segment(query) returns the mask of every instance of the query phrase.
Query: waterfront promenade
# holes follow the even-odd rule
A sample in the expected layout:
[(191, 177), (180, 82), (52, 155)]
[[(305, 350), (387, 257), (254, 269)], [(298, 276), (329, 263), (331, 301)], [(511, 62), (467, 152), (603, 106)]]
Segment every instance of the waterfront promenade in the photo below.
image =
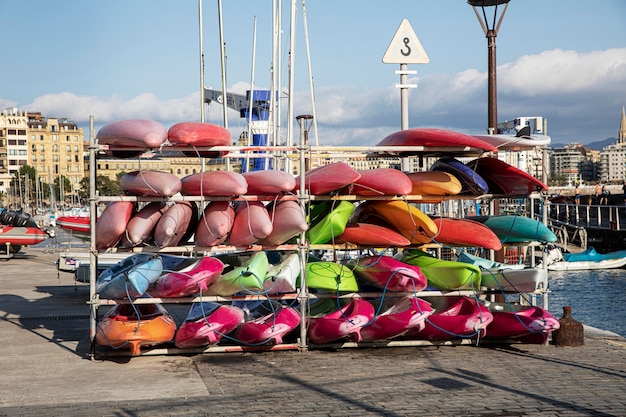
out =
[(347, 349), (336, 351), (240, 353), (164, 356), (89, 360), (88, 285), (74, 282), (72, 274), (58, 272), (54, 264), (59, 254), (45, 253), (40, 249), (26, 248), (24, 255), (0, 263), (0, 416), (366, 416), (626, 416), (626, 340), (613, 334), (586, 328), (585, 347), (526, 345), (439, 346), (371, 349)]

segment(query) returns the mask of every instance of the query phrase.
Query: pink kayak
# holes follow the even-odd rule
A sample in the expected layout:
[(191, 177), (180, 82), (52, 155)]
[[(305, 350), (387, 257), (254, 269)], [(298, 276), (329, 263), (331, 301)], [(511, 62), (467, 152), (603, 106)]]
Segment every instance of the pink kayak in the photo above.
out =
[[(201, 122), (181, 122), (171, 126), (168, 132), (168, 139), (171, 144), (175, 146), (187, 146), (191, 148), (201, 147), (228, 146), (232, 145), (232, 138), (230, 132), (225, 128), (219, 125)], [(226, 152), (218, 151), (198, 150), (195, 149), (183, 152), (186, 156), (215, 157), (222, 157)]]
[(126, 230), (127, 225), (135, 209), (135, 203), (126, 201), (117, 201), (109, 204), (104, 210), (102, 214), (98, 219), (96, 225), (96, 245), (97, 249), (102, 250), (114, 247), (118, 242)]
[(434, 311), (429, 303), (416, 297), (410, 296), (401, 298), (395, 302), (392, 306), (381, 314), (376, 316), (371, 323), (361, 329), (362, 341), (373, 341), (390, 339), (401, 335), (410, 330), (419, 331), (425, 327), (425, 321)]
[(238, 203), (235, 208), (235, 218), (228, 240), (229, 244), (233, 246), (247, 246), (267, 237), (273, 231), (273, 226), (267, 210), (262, 202), (256, 201), (243, 201)]
[(389, 256), (366, 256), (350, 262), (349, 265), (353, 270), (354, 274), (362, 284), (368, 284), (380, 288), (385, 288), (390, 291), (411, 292), (416, 292), (421, 291), (427, 287), (427, 279), (419, 266), (411, 265)]
[(120, 188), (128, 195), (147, 196), (159, 196), (170, 197), (179, 192), (182, 186), (181, 181), (178, 177), (168, 172), (145, 170), (140, 170), (127, 173), (120, 178)]
[(193, 196), (218, 196), (231, 197), (246, 194), (247, 190), (247, 183), (242, 174), (236, 172), (224, 171), (208, 171), (208, 172), (192, 174), (185, 177), (181, 180), (182, 184), (181, 194)]
[(559, 321), (549, 312), (541, 307), (529, 305), (514, 305), (506, 303), (497, 303), (486, 303), (493, 316), (493, 320), (487, 328), (487, 332), (486, 337), (499, 338), (511, 338), (518, 339), (527, 336), (535, 335), (536, 343), (546, 343), (549, 335), (553, 331), (559, 329), (560, 325)]
[[(308, 332), (308, 336), (311, 343), (318, 344), (328, 343), (342, 339), (347, 338), (352, 341), (360, 342), (362, 340), (361, 333), (363, 326), (367, 324), (373, 319), (375, 312), (373, 305), (369, 302), (361, 298), (353, 298), (350, 302), (340, 309), (320, 317), (311, 317)], [(335, 300), (330, 301), (335, 302)]]
[(197, 225), (195, 236), (195, 245), (199, 247), (208, 247), (221, 244), (226, 240), (233, 226), (235, 215), (235, 211), (231, 203), (227, 201), (212, 201), (206, 207)]
[[(275, 344), (279, 344), (283, 343), (283, 338), (297, 327), (300, 323), (300, 314), (295, 308), (281, 305), (280, 303), (273, 301), (264, 301), (262, 302), (246, 302), (246, 307), (244, 311), (248, 312), (243, 324), (234, 331), (233, 338), (239, 342), (248, 345)], [(251, 308), (249, 304), (253, 304)]]
[(175, 246), (186, 241), (191, 235), (190, 231), (192, 232), (196, 230), (197, 209), (196, 202), (182, 201), (173, 203), (163, 214), (159, 220), (155, 228), (154, 235), (155, 244), (160, 247)]
[[(345, 162), (337, 162), (318, 167), (306, 172), (304, 175), (305, 188), (308, 189), (311, 195), (321, 195), (326, 194), (344, 187), (357, 181), (362, 176)], [(294, 188), (294, 192), (299, 191), (300, 185), (300, 175), (296, 179), (296, 184)]]
[(167, 272), (159, 277), (149, 290), (149, 292), (153, 297), (160, 298), (171, 298), (193, 296), (199, 295), (206, 290), (209, 285), (214, 282), (224, 269), (224, 265), (219, 259), (207, 256), (201, 258), (179, 270)]
[(244, 312), (237, 307), (230, 305), (225, 305), (213, 302), (193, 303), (184, 322), (178, 330), (175, 336), (175, 345), (179, 348), (195, 348), (219, 343), (223, 336), (231, 332), (243, 322), (244, 316)]
[(340, 190), (340, 194), (358, 195), (367, 196), (396, 195), (407, 195), (411, 193), (413, 185), (409, 177), (403, 172), (397, 169), (389, 168), (375, 168), (377, 169), (361, 170), (356, 171), (362, 176), (358, 180)]
[[(110, 148), (108, 153), (116, 157), (133, 157), (139, 155), (145, 150), (152, 148), (159, 148), (167, 139), (167, 129), (160, 123), (152, 120), (140, 119), (127, 119), (109, 123), (103, 126), (97, 133), (97, 138), (100, 145), (108, 145)], [(141, 150), (124, 150), (124, 148), (138, 148)]]
[(128, 248), (136, 246), (149, 241), (153, 238), (156, 225), (167, 209), (166, 203), (162, 202), (151, 202), (134, 214), (133, 214), (127, 225), (126, 230), (122, 237), (121, 245)]
[(272, 224), (272, 232), (259, 242), (264, 245), (278, 245), (283, 244), (308, 229), (308, 225), (302, 208), (298, 202), (287, 200), (268, 204), (267, 208)]
[(258, 171), (251, 171), (242, 174), (246, 180), (248, 187), (247, 195), (273, 195), (285, 193), (292, 191), (296, 185), (296, 180), (293, 175), (285, 171), (267, 170), (262, 170)]

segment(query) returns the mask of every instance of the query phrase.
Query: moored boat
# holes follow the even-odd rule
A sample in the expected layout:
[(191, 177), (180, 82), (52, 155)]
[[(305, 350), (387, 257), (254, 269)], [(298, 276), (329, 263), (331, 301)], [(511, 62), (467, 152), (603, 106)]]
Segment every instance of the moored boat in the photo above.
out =
[(48, 239), (49, 235), (44, 231), (36, 227), (17, 227), (0, 225), (0, 245), (6, 245), (8, 244), (16, 246), (33, 245), (40, 243)]
[(89, 235), (90, 231), (90, 217), (86, 216), (60, 216), (56, 218), (56, 224), (60, 227), (67, 230), (71, 231), (72, 233), (76, 233), (84, 235)]
[(563, 253), (558, 249), (553, 249), (551, 252), (556, 255), (551, 256), (552, 260), (547, 265), (547, 270), (558, 271), (592, 270), (607, 269), (611, 269), (620, 268), (626, 265), (626, 250), (615, 251), (603, 254), (597, 253), (594, 247), (590, 247), (580, 253)]

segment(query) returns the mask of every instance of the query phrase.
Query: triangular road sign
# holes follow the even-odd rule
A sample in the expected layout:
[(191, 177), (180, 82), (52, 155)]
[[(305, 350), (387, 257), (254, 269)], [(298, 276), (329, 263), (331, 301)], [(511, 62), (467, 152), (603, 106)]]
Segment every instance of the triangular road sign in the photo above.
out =
[(402, 64), (424, 64), (429, 63), (429, 59), (420, 42), (407, 19), (403, 19), (396, 33), (382, 59), (383, 63)]

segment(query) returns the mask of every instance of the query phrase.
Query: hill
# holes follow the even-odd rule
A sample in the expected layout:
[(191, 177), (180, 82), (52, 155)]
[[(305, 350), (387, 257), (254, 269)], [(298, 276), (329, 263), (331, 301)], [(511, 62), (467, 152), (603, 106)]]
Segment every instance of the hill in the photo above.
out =
[[(616, 137), (612, 137), (604, 140), (592, 142), (588, 144), (583, 145), (594, 150), (601, 150), (605, 147), (616, 143), (617, 142), (617, 138)], [(562, 148), (566, 146), (568, 144), (562, 143), (553, 143), (549, 146), (552, 148)]]

